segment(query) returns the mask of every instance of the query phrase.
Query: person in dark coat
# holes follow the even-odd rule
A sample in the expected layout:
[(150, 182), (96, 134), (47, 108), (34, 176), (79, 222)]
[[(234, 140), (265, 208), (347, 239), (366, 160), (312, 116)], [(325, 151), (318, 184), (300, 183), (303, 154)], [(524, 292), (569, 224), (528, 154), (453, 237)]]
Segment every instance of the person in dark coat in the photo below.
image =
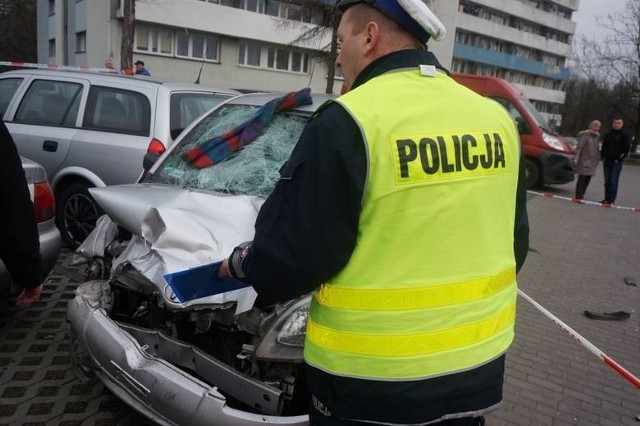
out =
[(618, 187), (618, 183), (622, 168), (624, 159), (628, 154), (630, 147), (630, 136), (623, 130), (624, 122), (622, 117), (617, 117), (613, 119), (612, 130), (604, 136), (602, 146), (600, 152), (603, 163), (604, 176), (605, 198), (600, 203), (607, 204), (613, 204), (617, 196)]
[(601, 122), (597, 120), (593, 120), (589, 125), (588, 129), (581, 131), (577, 136), (578, 143), (573, 160), (575, 171), (578, 177), (575, 194), (575, 198), (579, 200), (583, 198), (591, 179), (596, 173), (597, 167), (599, 160), (599, 147)]
[(12, 138), (4, 122), (0, 119), (0, 199), (5, 200), (5, 204), (0, 211), (0, 257), (13, 279), (10, 292), (12, 296), (17, 296), (16, 305), (26, 307), (39, 300), (43, 289), (43, 262), (40, 254), (39, 237), (34, 210), (21, 160)]

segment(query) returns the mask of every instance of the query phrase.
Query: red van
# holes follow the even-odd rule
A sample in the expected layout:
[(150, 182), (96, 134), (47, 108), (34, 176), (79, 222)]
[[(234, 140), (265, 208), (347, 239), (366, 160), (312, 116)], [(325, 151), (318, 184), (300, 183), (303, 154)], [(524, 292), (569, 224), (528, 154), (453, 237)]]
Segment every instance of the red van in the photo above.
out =
[(530, 188), (547, 184), (564, 184), (574, 180), (574, 171), (572, 161), (573, 154), (569, 144), (559, 136), (554, 135), (541, 115), (518, 88), (503, 79), (493, 77), (459, 73), (452, 73), (451, 76), (459, 83), (484, 96), (489, 97), (504, 106), (514, 118), (517, 123), (525, 158), (527, 181), (527, 187)]

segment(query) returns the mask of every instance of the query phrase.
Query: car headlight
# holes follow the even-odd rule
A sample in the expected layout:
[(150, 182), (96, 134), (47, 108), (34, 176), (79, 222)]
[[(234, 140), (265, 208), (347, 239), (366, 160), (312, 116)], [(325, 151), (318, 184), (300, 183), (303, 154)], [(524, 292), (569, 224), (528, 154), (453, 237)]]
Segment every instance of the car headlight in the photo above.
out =
[(565, 152), (565, 148), (561, 141), (556, 137), (547, 133), (543, 132), (543, 140), (546, 144), (555, 149), (561, 151)]
[(279, 333), (277, 337), (277, 342), (283, 345), (290, 346), (303, 347), (305, 339), (308, 316), (308, 304), (300, 307), (290, 314)]
[(263, 324), (266, 328), (262, 339), (256, 347), (256, 358), (262, 360), (271, 360), (279, 362), (290, 362), (299, 363), (303, 362), (303, 354), (307, 322), (309, 314), (309, 307), (311, 300), (311, 294), (309, 294), (289, 302), (277, 309), (278, 314), (273, 320)]

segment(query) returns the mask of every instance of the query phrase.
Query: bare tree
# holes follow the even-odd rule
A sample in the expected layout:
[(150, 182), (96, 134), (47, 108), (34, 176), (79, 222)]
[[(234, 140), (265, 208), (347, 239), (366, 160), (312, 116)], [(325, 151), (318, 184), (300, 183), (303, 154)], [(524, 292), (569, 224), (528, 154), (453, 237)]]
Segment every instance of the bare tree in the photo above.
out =
[[(339, 24), (340, 15), (334, 4), (315, 0), (303, 0), (299, 3), (301, 6), (301, 15), (310, 17), (310, 21), (314, 24), (310, 26), (306, 23), (289, 20), (283, 20), (278, 23), (279, 27), (285, 30), (298, 30), (302, 27), (306, 28), (288, 46), (310, 46), (320, 51), (315, 56), (316, 59), (327, 64), (327, 80), (325, 89), (325, 93), (329, 94), (333, 93), (335, 69), (335, 62), (337, 55), (337, 28)], [(329, 31), (332, 40), (327, 45), (317, 46), (318, 42), (325, 38)]]
[(632, 125), (634, 132), (634, 151), (640, 136), (640, 0), (627, 0), (625, 13), (610, 14), (597, 20), (599, 26), (608, 30), (610, 35), (602, 39), (592, 39), (584, 36), (576, 39), (574, 57), (578, 71), (594, 84), (598, 88), (604, 103), (611, 106), (614, 113), (624, 116), (628, 124)]
[(592, 81), (583, 77), (572, 76), (565, 86), (566, 97), (564, 103), (561, 107), (562, 121), (560, 132), (564, 135), (576, 135), (579, 131), (584, 130), (591, 121), (597, 119), (602, 121), (606, 117), (612, 114), (612, 107), (605, 104), (608, 97), (606, 89), (599, 87)]
[(133, 48), (135, 29), (135, 4), (136, 0), (123, 0), (123, 13), (122, 36), (120, 56), (121, 69), (133, 69)]

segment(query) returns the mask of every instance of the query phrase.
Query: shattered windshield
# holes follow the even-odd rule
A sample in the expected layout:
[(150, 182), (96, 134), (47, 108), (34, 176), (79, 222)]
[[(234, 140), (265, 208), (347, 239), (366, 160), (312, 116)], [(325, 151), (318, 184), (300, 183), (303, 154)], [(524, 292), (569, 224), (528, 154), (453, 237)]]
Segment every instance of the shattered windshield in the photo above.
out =
[(155, 172), (151, 181), (174, 184), (181, 186), (235, 194), (256, 195), (265, 197), (272, 191), (280, 177), (279, 170), (282, 164), (287, 160), (305, 125), (308, 115), (291, 111), (277, 114), (261, 135), (251, 143), (222, 162), (203, 169), (197, 168), (182, 157), (185, 152), (205, 141), (227, 132), (252, 117), (260, 107), (256, 106), (231, 104), (225, 105), (209, 114), (186, 135)]

